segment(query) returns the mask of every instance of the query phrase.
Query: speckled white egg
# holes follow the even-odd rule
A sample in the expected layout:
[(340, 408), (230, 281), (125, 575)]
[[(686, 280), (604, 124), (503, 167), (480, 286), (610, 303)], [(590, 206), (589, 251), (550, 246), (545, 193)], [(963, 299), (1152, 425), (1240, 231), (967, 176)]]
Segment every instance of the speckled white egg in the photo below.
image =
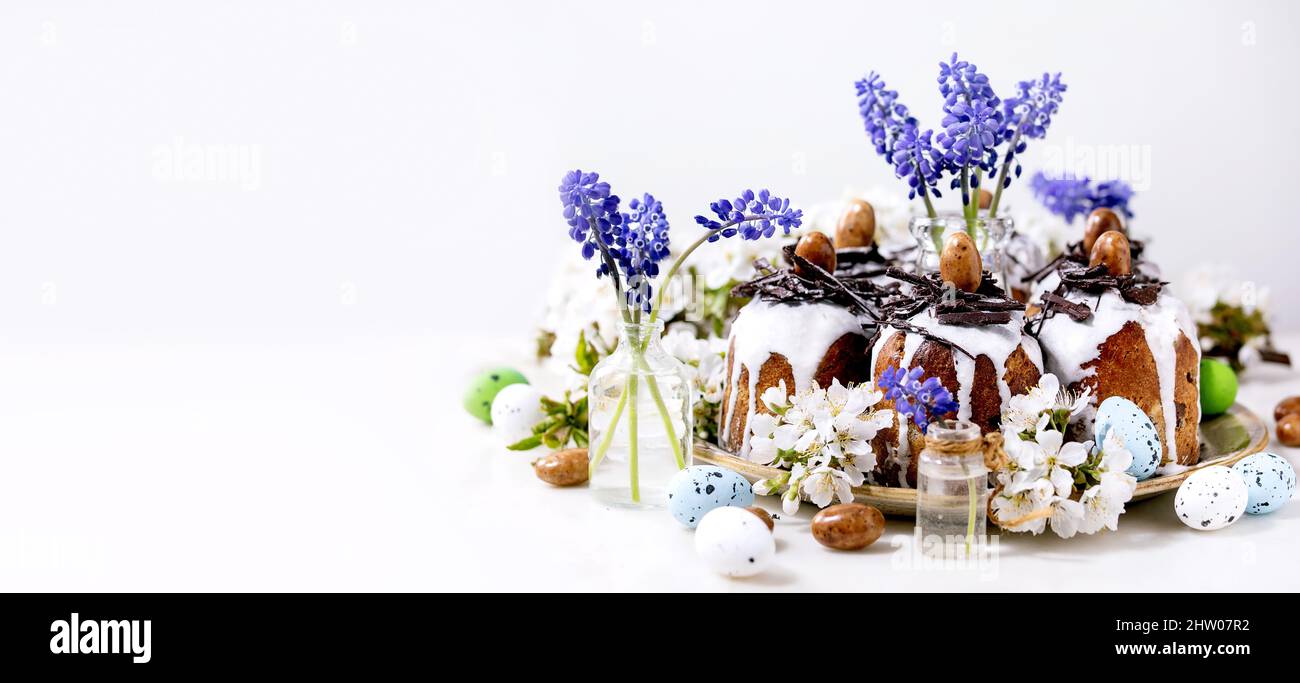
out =
[(1284, 458), (1273, 453), (1263, 452), (1245, 457), (1231, 468), (1239, 474), (1247, 487), (1249, 497), (1246, 509), (1247, 514), (1257, 515), (1266, 514), (1277, 510), (1289, 502), (1296, 488), (1296, 473), (1291, 464)]
[(530, 384), (511, 384), (500, 389), (493, 401), (490, 414), (494, 433), (507, 445), (515, 443), (531, 435), (533, 427), (545, 418), (545, 414), (540, 405), (543, 394)]
[(690, 528), (696, 528), (700, 521), (708, 512), (724, 506), (747, 507), (753, 504), (754, 498), (751, 484), (741, 475), (731, 470), (709, 465), (700, 465), (682, 469), (668, 483), (668, 509), (676, 520)]
[(1109, 431), (1115, 431), (1132, 455), (1132, 462), (1127, 472), (1141, 481), (1154, 475), (1162, 460), (1163, 450), (1154, 423), (1132, 400), (1117, 396), (1112, 396), (1102, 401), (1097, 411), (1093, 430), (1095, 443), (1102, 444)]
[(1189, 527), (1200, 530), (1216, 530), (1230, 525), (1243, 515), (1247, 506), (1249, 495), (1247, 487), (1238, 473), (1227, 467), (1216, 465), (1197, 470), (1184, 481), (1177, 492), (1175, 500), (1175, 510), (1180, 520)]
[(712, 510), (705, 515), (696, 529), (694, 541), (696, 552), (713, 571), (731, 577), (748, 577), (763, 571), (775, 553), (774, 537), (765, 524), (758, 516), (741, 507), (721, 507)]

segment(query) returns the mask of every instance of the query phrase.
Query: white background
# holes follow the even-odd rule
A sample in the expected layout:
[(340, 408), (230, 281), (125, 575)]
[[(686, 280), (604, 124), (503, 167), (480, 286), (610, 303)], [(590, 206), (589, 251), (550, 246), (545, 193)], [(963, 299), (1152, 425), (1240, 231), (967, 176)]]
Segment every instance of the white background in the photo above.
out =
[[(509, 543), (510, 524), (480, 511), (509, 496), (519, 468), (494, 478), (501, 457), (459, 412), (457, 397), (469, 372), (525, 352), (547, 279), (567, 249), (554, 188), (569, 167), (599, 169), (624, 197), (651, 190), (681, 229), (716, 196), (765, 185), (804, 205), (838, 197), (843, 189), (896, 182), (864, 140), (851, 85), (869, 69), (880, 70), (928, 126), (938, 124), (935, 64), (957, 48), (1003, 89), (1045, 70), (1062, 71), (1071, 88), (1047, 143), (1030, 147), (1029, 170), (1053, 150), (1138, 146), (1151, 166), (1130, 168), (1147, 187), (1135, 202), (1139, 228), (1170, 275), (1206, 260), (1225, 261), (1273, 292), (1280, 328), (1297, 330), (1292, 173), (1297, 150), (1297, 11), (1289, 2), (1038, 2), (992, 3), (120, 2), (6, 2), (0, 9), (0, 566), (0, 589), (457, 588), (440, 574), (481, 547)], [(252, 171), (236, 177), (171, 169), (164, 163), (175, 149), (225, 150), (257, 159)], [(493, 569), (485, 586), (510, 587), (510, 573)], [(1292, 376), (1266, 393), (1281, 395)]]

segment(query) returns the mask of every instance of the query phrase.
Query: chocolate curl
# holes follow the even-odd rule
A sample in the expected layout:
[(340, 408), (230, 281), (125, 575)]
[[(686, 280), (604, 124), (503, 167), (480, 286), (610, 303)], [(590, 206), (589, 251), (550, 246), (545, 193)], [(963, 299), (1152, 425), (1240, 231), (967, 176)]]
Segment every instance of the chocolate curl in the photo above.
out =
[(1050, 305), (1054, 309), (1060, 309), (1066, 313), (1077, 322), (1085, 322), (1092, 317), (1093, 313), (1092, 309), (1085, 304), (1071, 301), (1053, 292), (1043, 293), (1041, 297), (1042, 302), (1046, 305)]
[(1270, 346), (1259, 350), (1261, 359), (1267, 362), (1282, 364), (1290, 367), (1292, 363), (1289, 354), (1271, 347), (1271, 341)]
[[(1090, 260), (1090, 254), (1083, 249), (1083, 242), (1079, 241), (1067, 245), (1062, 253), (1037, 271), (1025, 276), (1024, 280), (1028, 282), (1040, 282), (1048, 275), (1067, 264), (1086, 268)], [(1144, 241), (1129, 239), (1131, 262), (1136, 265), (1139, 261), (1145, 247)]]
[(760, 259), (755, 262), (756, 269), (764, 274), (748, 282), (737, 285), (731, 290), (734, 296), (749, 298), (759, 297), (769, 301), (802, 302), (828, 301), (840, 304), (867, 318), (874, 324), (879, 324), (880, 316), (876, 306), (885, 298), (897, 295), (897, 288), (883, 288), (873, 283), (867, 277), (840, 277), (830, 273), (794, 253), (795, 245), (787, 245), (783, 249), (786, 260), (793, 266), (797, 265), (807, 276), (796, 274), (793, 268), (777, 271), (766, 260)]

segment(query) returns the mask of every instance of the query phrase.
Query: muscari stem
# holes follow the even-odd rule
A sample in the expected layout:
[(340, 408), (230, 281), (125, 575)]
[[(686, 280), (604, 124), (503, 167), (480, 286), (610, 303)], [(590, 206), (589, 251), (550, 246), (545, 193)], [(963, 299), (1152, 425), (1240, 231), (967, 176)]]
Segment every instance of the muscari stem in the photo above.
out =
[(638, 422), (637, 405), (639, 401), (638, 394), (638, 377), (634, 371), (630, 376), (628, 382), (630, 400), (629, 409), (629, 454), (630, 488), (632, 502), (636, 503), (640, 502), (638, 463)]
[(621, 393), (612, 418), (603, 435), (589, 466), (589, 478), (594, 476), (596, 470), (612, 442), (612, 438), (627, 402), (629, 385), (625, 384)]
[(1015, 156), (1015, 151), (1023, 129), (1023, 123), (1017, 129), (1010, 143), (1007, 157), (1005, 158), (997, 177), (997, 186), (995, 189), (993, 198), (990, 204), (988, 216), (991, 218), (996, 216), (996, 213), (999, 206), (1001, 194), (1006, 183), (1007, 174), (1011, 163)]

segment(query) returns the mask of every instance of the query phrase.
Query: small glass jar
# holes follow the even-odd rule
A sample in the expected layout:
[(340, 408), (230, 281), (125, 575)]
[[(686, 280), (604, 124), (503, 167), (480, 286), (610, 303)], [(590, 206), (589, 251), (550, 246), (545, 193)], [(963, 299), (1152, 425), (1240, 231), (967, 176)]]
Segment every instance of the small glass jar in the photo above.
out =
[(984, 212), (970, 219), (958, 212), (944, 212), (933, 218), (926, 216), (913, 216), (910, 221), (910, 230), (918, 244), (916, 267), (919, 274), (938, 272), (940, 255), (947, 237), (955, 232), (966, 232), (971, 236), (980, 253), (984, 269), (992, 273), (998, 285), (1005, 289), (1007, 282), (1004, 252), (1007, 240), (1014, 232), (1013, 221), (1008, 217), (989, 218)]
[(667, 504), (667, 486), (673, 475), (691, 464), (693, 391), (689, 369), (662, 348), (661, 338), (664, 327), (661, 320), (651, 323), (628, 323), (623, 325), (619, 344), (615, 351), (596, 365), (589, 378), (588, 400), (590, 489), (600, 503), (625, 507), (661, 507)]
[(924, 554), (930, 555), (942, 554), (946, 557), (969, 557), (975, 548), (985, 541), (989, 492), (989, 471), (984, 462), (982, 434), (978, 426), (966, 420), (942, 420), (929, 425), (917, 469), (917, 510), (916, 523)]

